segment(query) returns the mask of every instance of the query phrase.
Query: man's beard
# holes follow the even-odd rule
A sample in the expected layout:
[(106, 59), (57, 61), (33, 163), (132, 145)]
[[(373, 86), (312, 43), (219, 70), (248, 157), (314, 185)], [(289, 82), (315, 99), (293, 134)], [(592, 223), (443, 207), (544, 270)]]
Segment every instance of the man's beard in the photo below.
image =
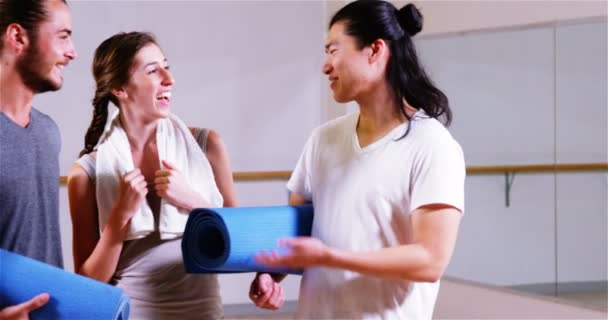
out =
[(49, 91), (58, 91), (61, 87), (61, 83), (56, 83), (42, 73), (44, 68), (42, 55), (36, 43), (32, 43), (23, 57), (17, 61), (16, 67), (26, 86), (36, 93), (41, 93)]

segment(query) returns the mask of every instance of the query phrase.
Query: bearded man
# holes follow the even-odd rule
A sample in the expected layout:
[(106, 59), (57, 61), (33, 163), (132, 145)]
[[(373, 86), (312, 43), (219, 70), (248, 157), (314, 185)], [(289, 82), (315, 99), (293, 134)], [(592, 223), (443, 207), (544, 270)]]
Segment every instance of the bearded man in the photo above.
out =
[[(63, 83), (62, 69), (77, 56), (71, 39), (72, 25), (70, 12), (65, 0), (0, 0), (0, 248), (62, 268), (63, 263), (59, 225), (59, 155), (61, 143), (58, 127), (52, 118), (32, 107), (33, 96), (40, 93), (59, 90)], [(0, 319), (27, 319), (29, 313), (47, 303), (50, 295), (43, 293), (19, 305), (0, 309)]]

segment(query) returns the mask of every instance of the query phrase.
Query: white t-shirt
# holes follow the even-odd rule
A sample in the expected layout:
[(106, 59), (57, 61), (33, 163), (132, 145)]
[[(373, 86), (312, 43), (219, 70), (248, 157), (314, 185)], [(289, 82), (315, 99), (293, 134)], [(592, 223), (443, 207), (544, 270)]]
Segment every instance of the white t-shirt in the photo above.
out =
[[(453, 206), (464, 212), (464, 190), (465, 168), (462, 149), (440, 122), (427, 116), (422, 110), (414, 115), (408, 135), (397, 141), (406, 131), (409, 124), (404, 124), (396, 128), (379, 140), (363, 148), (359, 144), (356, 129), (359, 113), (353, 113), (334, 120), (314, 130), (306, 145), (287, 187), (291, 191), (313, 202), (315, 208), (312, 235), (329, 246), (348, 251), (365, 253), (383, 248), (413, 243), (410, 213), (422, 205), (442, 203)], [(302, 280), (297, 317), (311, 319), (431, 319), (440, 283), (398, 282), (359, 274), (351, 271), (318, 267), (305, 270)]]

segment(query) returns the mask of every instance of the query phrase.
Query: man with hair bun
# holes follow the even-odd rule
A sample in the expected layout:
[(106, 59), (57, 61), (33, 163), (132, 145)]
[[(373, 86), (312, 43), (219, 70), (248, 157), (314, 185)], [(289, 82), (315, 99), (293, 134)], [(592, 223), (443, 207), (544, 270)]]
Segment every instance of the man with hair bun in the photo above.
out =
[[(342, 103), (356, 101), (360, 110), (335, 119), (315, 129), (310, 137), (287, 185), (291, 192), (290, 205), (312, 202), (315, 210), (311, 237), (282, 240), (280, 244), (288, 248), (290, 253), (281, 255), (276, 252), (262, 252), (256, 258), (258, 262), (271, 266), (285, 266), (304, 269), (296, 317), (311, 319), (431, 319), (441, 278), (452, 255), (464, 206), (465, 165), (462, 149), (446, 129), (452, 118), (447, 98), (431, 81), (419, 62), (412, 39), (423, 27), (422, 15), (412, 3), (398, 10), (390, 2), (361, 0), (350, 3), (336, 13), (331, 20), (325, 48), (327, 56), (322, 72), (328, 76), (335, 101)], [(278, 309), (284, 301), (283, 291), (280, 285), (281, 275), (258, 274), (251, 285), (250, 298), (261, 308)]]

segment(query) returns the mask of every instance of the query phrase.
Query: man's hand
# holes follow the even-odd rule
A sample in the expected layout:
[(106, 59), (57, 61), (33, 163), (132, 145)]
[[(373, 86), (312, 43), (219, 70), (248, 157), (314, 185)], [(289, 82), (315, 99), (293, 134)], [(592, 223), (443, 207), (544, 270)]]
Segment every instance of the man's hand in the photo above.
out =
[(296, 269), (327, 265), (331, 255), (331, 249), (316, 238), (305, 237), (283, 239), (279, 240), (279, 246), (284, 247), (289, 249), (288, 253), (280, 255), (276, 250), (271, 252), (259, 252), (255, 257), (256, 262), (269, 267), (287, 267)]
[(29, 313), (45, 305), (50, 299), (49, 293), (43, 293), (36, 296), (30, 300), (22, 303), (18, 305), (7, 307), (0, 310), (0, 320), (29, 320)]

